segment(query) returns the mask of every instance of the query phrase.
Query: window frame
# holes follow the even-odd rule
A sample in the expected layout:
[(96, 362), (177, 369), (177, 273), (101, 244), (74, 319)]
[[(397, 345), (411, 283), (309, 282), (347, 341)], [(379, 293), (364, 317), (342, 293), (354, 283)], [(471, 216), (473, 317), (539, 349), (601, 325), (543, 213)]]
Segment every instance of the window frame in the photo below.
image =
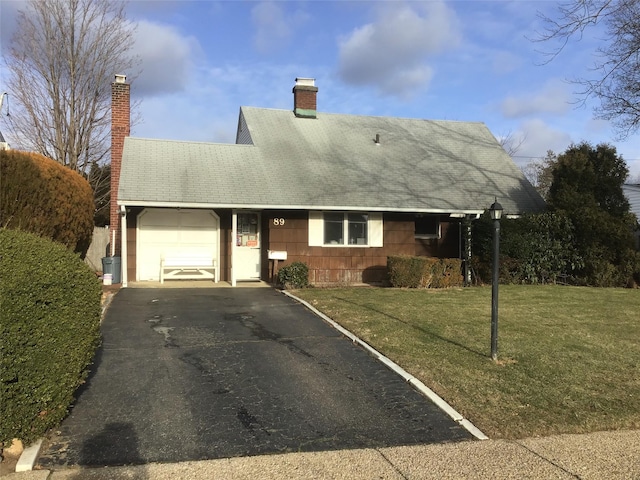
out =
[[(441, 230), (441, 223), (439, 215), (428, 215), (424, 215), (416, 216), (414, 220), (414, 235), (415, 239), (440, 239), (442, 231)], [(418, 220), (422, 218), (433, 218), (435, 221), (435, 231), (432, 233), (418, 233), (417, 228)]]
[[(382, 212), (351, 211), (309, 211), (309, 246), (317, 246), (329, 248), (362, 248), (383, 247), (383, 216)], [(349, 244), (349, 226), (358, 222), (349, 222), (349, 215), (366, 215), (366, 244)], [(342, 243), (325, 243), (326, 239), (326, 230), (325, 215), (333, 215), (342, 214)]]

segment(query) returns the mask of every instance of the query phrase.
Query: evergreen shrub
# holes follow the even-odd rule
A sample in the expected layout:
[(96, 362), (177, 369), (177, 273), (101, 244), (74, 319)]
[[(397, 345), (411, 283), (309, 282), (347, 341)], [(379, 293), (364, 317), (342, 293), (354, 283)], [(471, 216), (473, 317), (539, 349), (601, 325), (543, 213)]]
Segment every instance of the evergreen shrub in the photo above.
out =
[(1, 228), (0, 236), (0, 444), (9, 442), (17, 437), (27, 444), (40, 437), (49, 429), (58, 425), (65, 416), (72, 402), (74, 393), (86, 376), (86, 370), (94, 355), (100, 339), (99, 327), (101, 314), (101, 285), (93, 272), (78, 256), (62, 245), (26, 232)]
[(461, 271), (461, 260), (457, 259), (443, 259), (426, 257), (401, 255), (388, 257), (387, 264), (389, 280), (392, 287), (415, 288), (445, 288), (463, 285), (463, 277)]
[(286, 288), (306, 288), (309, 284), (309, 270), (307, 264), (303, 262), (297, 261), (289, 264), (279, 269), (277, 275), (279, 284)]
[[(515, 219), (506, 218), (500, 221), (500, 267), (499, 274), (501, 283), (520, 284), (539, 284), (554, 283), (561, 279), (573, 279), (577, 272), (584, 264), (583, 257), (575, 246), (576, 231), (573, 224), (569, 218), (561, 212), (545, 212), (538, 214), (527, 214)], [(473, 224), (473, 240), (471, 264), (477, 281), (481, 283), (490, 283), (492, 275), (493, 249), (493, 221), (486, 212), (482, 217)]]
[(92, 239), (94, 220), (94, 202), (92, 187), (80, 174), (40, 154), (13, 150), (1, 150), (0, 155), (0, 177), (2, 181), (2, 188), (0, 192), (0, 227), (23, 230), (61, 243), (84, 257)]

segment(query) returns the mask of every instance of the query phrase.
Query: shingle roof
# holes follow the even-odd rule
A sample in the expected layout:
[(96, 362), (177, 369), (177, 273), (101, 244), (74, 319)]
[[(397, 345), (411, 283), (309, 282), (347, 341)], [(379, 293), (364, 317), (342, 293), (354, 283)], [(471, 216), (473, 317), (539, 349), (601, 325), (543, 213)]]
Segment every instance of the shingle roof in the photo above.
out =
[[(247, 129), (253, 145), (228, 145), (129, 138), (125, 141), (118, 202), (129, 205), (151, 203), (274, 208), (323, 208), (363, 210), (430, 212), (475, 212), (487, 209), (496, 195), (508, 214), (540, 210), (545, 203), (483, 123), (423, 120), (319, 113), (316, 119), (296, 118), (292, 111), (241, 107), (239, 129)], [(239, 132), (238, 138), (247, 138), (247, 132)]]
[(256, 161), (259, 153), (255, 147), (245, 145), (221, 144), (133, 138), (129, 137), (125, 141), (118, 194), (119, 202), (127, 204), (145, 203), (188, 204), (234, 204), (242, 201), (244, 197), (244, 189), (255, 189), (260, 174), (255, 169), (262, 162)]

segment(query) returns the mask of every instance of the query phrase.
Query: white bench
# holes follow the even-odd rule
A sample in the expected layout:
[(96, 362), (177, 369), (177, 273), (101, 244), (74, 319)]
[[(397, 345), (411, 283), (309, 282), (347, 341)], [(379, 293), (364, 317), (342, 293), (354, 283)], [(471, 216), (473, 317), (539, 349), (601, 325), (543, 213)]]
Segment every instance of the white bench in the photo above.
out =
[(218, 282), (217, 273), (217, 261), (211, 257), (199, 256), (177, 256), (173, 257), (161, 258), (160, 267), (160, 283), (163, 284), (165, 279), (213, 279), (216, 283)]

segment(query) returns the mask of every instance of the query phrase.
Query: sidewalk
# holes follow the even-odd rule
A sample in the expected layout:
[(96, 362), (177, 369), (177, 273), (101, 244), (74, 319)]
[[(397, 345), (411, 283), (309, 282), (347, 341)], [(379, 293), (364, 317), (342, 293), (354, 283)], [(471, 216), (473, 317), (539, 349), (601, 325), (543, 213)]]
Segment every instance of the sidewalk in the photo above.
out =
[(580, 435), (568, 435), (512, 441), (501, 440), (469, 441), (451, 444), (303, 453), (235, 458), (172, 464), (159, 464), (91, 469), (70, 468), (51, 472), (45, 470), (11, 474), (4, 478), (8, 480), (39, 480), (200, 479), (343, 479), (579, 479), (587, 480), (604, 479), (640, 479), (640, 430), (632, 431), (602, 432)]

